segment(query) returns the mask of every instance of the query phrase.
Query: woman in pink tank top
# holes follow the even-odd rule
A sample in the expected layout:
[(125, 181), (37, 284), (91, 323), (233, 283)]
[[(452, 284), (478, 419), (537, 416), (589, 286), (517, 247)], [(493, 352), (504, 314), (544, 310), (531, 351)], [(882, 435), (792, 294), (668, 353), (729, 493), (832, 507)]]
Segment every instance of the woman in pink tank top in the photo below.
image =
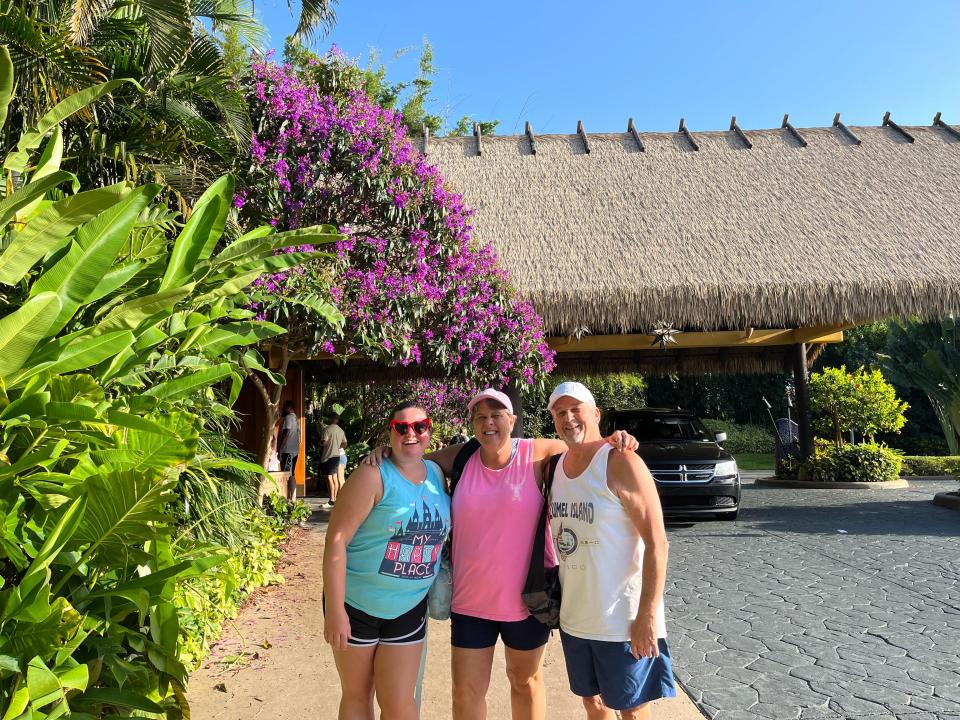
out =
[[(468, 403), (473, 432), (481, 447), (466, 463), (452, 499), (452, 567), (453, 571), (452, 644), (453, 720), (478, 720), (486, 717), (486, 695), (489, 684), (497, 638), (503, 639), (513, 720), (542, 720), (546, 717), (542, 662), (550, 630), (531, 616), (521, 598), (535, 533), (546, 532), (548, 556), (555, 552), (548, 528), (537, 527), (542, 506), (541, 466), (550, 456), (567, 450), (564, 441), (545, 439), (516, 439), (511, 437), (516, 420), (510, 399), (500, 391), (485, 389)], [(461, 445), (452, 445), (428, 456), (449, 476)], [(637, 445), (634, 437), (618, 432), (609, 441), (635, 449)], [(548, 557), (549, 564), (557, 561)]]

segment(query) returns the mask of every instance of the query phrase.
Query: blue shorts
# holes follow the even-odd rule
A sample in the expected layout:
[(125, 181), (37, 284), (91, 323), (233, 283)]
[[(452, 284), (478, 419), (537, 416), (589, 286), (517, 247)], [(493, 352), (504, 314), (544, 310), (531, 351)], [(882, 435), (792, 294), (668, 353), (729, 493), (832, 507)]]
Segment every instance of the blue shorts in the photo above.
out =
[(549, 639), (550, 631), (548, 627), (531, 616), (521, 621), (497, 621), (451, 612), (451, 643), (453, 647), (468, 649), (482, 649), (492, 647), (496, 644), (498, 637), (502, 638), (505, 646), (514, 650), (523, 651), (532, 650), (544, 646)]
[(615, 642), (583, 639), (568, 634), (561, 630), (561, 638), (571, 691), (582, 698), (600, 695), (605, 705), (614, 710), (625, 710), (635, 708), (653, 700), (676, 696), (676, 689), (668, 647), (665, 638), (658, 639), (659, 658), (633, 658), (630, 642)]

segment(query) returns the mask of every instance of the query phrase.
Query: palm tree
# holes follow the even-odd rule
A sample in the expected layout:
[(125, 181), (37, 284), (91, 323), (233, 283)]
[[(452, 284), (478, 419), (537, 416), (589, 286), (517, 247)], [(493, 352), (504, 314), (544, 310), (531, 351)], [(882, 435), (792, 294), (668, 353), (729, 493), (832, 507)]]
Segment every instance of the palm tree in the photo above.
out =
[[(8, 46), (19, 82), (14, 91), (4, 145), (30, 127), (56, 102), (77, 90), (110, 79), (135, 78), (143, 89), (125, 86), (64, 125), (64, 167), (74, 171), (85, 185), (98, 185), (125, 179), (159, 181), (186, 203), (230, 167), (233, 158), (245, 151), (251, 136), (250, 118), (232, 68), (223, 54), (222, 37), (237, 39), (254, 50), (261, 50), (265, 32), (248, 0), (0, 0), (0, 44)], [(296, 36), (305, 39), (335, 22), (334, 0), (302, 0)]]

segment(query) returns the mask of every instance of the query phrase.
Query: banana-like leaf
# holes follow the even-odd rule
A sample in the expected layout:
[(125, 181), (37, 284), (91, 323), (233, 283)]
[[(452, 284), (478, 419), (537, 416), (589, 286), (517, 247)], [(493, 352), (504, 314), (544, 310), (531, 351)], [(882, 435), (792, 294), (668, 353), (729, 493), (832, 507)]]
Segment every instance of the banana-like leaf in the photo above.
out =
[(63, 199), (46, 207), (33, 217), (23, 230), (15, 235), (11, 243), (0, 254), (0, 283), (11, 285), (18, 283), (36, 262), (48, 254), (66, 245), (73, 230), (117, 202), (130, 188), (124, 184), (86, 191)]
[(277, 336), (285, 333), (286, 329), (270, 323), (240, 322), (238, 323), (229, 323), (210, 328), (197, 339), (196, 346), (208, 357), (217, 357), (230, 347), (253, 345), (262, 340)]
[[(30, 177), (30, 183), (39, 182), (49, 175), (59, 172), (63, 153), (63, 138), (59, 125), (53, 129), (49, 139), (45, 145), (37, 162), (36, 168)], [(37, 197), (18, 212), (18, 219), (23, 220), (30, 217), (41, 203), (43, 197)], [(72, 190), (74, 194), (79, 188), (80, 184), (78, 179), (74, 178), (72, 184)]]
[(200, 370), (153, 386), (143, 393), (147, 396), (170, 400), (185, 396), (214, 384), (227, 377), (232, 373), (232, 367), (230, 363), (224, 363)]
[(105, 274), (96, 288), (87, 298), (87, 303), (92, 303), (114, 293), (133, 278), (145, 267), (145, 263), (137, 261), (113, 269)]
[(154, 524), (170, 522), (166, 507), (175, 497), (175, 481), (163, 472), (146, 472), (135, 470), (114, 470), (87, 478), (86, 491), (89, 497), (109, 500), (89, 504), (73, 539), (83, 550), (83, 559), (98, 567), (125, 567), (132, 561), (140, 563), (146, 556), (138, 546), (155, 538), (156, 529)]
[(106, 418), (108, 422), (116, 427), (161, 435), (180, 440), (180, 437), (175, 430), (160, 423), (141, 416), (123, 412), (113, 409), (109, 409), (106, 414)]
[(143, 209), (147, 207), (160, 189), (159, 185), (146, 185), (136, 189), (115, 205), (102, 212), (79, 228), (68, 252), (36, 281), (31, 289), (31, 295), (49, 291), (57, 293), (61, 300), (62, 308), (53, 329), (57, 333), (97, 289), (103, 278), (105, 269), (112, 266), (121, 247), (127, 239), (134, 224)]
[(0, 226), (5, 226), (14, 215), (21, 211), (23, 215), (28, 215), (30, 211), (25, 208), (41, 200), (49, 190), (58, 186), (67, 181), (76, 182), (78, 178), (72, 173), (60, 169), (38, 180), (34, 180), (19, 188), (12, 194), (0, 201)]
[(130, 77), (102, 83), (85, 88), (65, 98), (39, 119), (35, 127), (22, 135), (15, 150), (6, 157), (2, 168), (21, 173), (26, 169), (30, 152), (39, 146), (46, 134), (61, 122), (123, 84), (129, 82), (142, 91), (142, 86)]
[(14, 79), (14, 73), (13, 64), (8, 50), (6, 46), (0, 46), (0, 128), (5, 126), (9, 105), (12, 98), (12, 94)]
[(169, 289), (151, 295), (126, 302), (114, 308), (97, 326), (92, 332), (97, 335), (120, 329), (136, 330), (147, 319), (164, 312), (173, 313), (177, 302), (187, 297), (193, 292), (193, 284)]
[(213, 259), (214, 265), (242, 262), (260, 258), (277, 250), (303, 245), (318, 245), (331, 243), (345, 238), (331, 225), (319, 225), (276, 233), (271, 233), (271, 226), (263, 226), (246, 234), (228, 246)]
[(60, 312), (61, 302), (55, 293), (47, 292), (31, 298), (14, 312), (0, 319), (0, 377), (11, 375), (21, 369), (39, 343), (50, 335), (50, 330), (53, 326)]
[(64, 597), (57, 597), (51, 605), (49, 614), (40, 622), (28, 622), (20, 621), (6, 625), (0, 651), (5, 655), (20, 659), (24, 666), (31, 658), (49, 653), (52, 648), (57, 648), (75, 634), (81, 624), (82, 618)]
[(231, 176), (224, 176), (213, 183), (203, 194), (194, 207), (193, 213), (175, 242), (166, 271), (160, 285), (160, 291), (179, 285), (190, 278), (199, 262), (208, 259), (223, 232), (233, 195), (234, 181)]
[(66, 374), (82, 369), (91, 368), (112, 357), (133, 344), (134, 336), (130, 330), (121, 330), (93, 337), (82, 337), (66, 345), (61, 345), (55, 342), (49, 344), (33, 358), (34, 366), (27, 368), (17, 376), (15, 382), (20, 383), (37, 372), (47, 371), (52, 374)]

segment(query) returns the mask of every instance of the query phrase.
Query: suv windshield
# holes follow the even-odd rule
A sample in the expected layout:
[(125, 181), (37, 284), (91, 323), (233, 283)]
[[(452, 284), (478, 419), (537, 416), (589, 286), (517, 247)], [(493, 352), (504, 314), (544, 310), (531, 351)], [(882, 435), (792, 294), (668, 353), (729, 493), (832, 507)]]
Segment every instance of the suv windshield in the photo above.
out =
[(696, 441), (713, 442), (714, 438), (699, 419), (689, 416), (645, 415), (633, 416), (625, 415), (616, 417), (617, 428), (625, 430), (634, 435), (639, 442), (674, 441)]

